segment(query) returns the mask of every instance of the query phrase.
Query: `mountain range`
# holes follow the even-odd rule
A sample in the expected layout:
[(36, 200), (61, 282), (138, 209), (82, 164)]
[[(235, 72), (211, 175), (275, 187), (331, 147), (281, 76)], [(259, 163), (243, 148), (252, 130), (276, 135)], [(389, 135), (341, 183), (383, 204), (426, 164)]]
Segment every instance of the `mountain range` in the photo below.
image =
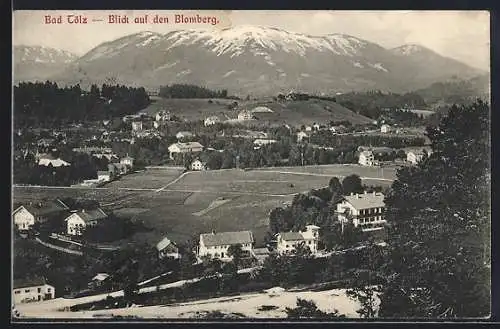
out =
[(228, 89), (229, 93), (241, 95), (268, 95), (291, 90), (330, 94), (337, 92), (358, 91), (375, 89), (396, 92), (403, 92), (427, 87), (433, 83), (454, 78), (467, 79), (486, 73), (458, 61), (438, 54), (430, 49), (417, 45), (405, 45), (390, 50), (370, 41), (343, 34), (329, 34), (322, 36), (313, 36), (267, 27), (242, 25), (222, 30), (179, 30), (163, 34), (152, 32), (140, 32), (101, 44), (80, 57), (68, 53), (41, 47), (14, 47), (15, 81), (48, 79), (64, 84), (80, 83), (83, 87), (93, 83), (117, 83), (156, 89), (163, 84), (186, 83), (201, 85), (213, 89)]

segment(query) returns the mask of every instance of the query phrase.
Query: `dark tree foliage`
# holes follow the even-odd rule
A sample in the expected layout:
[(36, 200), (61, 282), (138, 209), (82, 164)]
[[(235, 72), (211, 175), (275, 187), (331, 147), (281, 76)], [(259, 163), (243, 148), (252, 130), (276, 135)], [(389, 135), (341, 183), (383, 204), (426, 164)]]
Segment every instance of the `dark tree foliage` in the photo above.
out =
[(328, 313), (320, 310), (313, 301), (306, 300), (299, 298), (297, 300), (297, 304), (295, 308), (286, 308), (287, 317), (291, 319), (338, 319), (345, 318), (345, 315), (340, 315), (336, 309), (332, 313)]
[(206, 98), (228, 98), (228, 94), (227, 90), (214, 91), (206, 88), (194, 85), (186, 84), (175, 84), (171, 85), (163, 86), (160, 89), (159, 96), (165, 98), (178, 98), (182, 99), (191, 98), (197, 98), (201, 99)]
[(367, 145), (383, 147), (388, 147), (398, 149), (410, 146), (424, 146), (426, 140), (422, 137), (400, 136), (364, 135), (335, 135), (330, 133), (332, 132), (325, 130), (321, 130), (312, 134), (310, 138), (310, 142), (317, 145), (330, 147), (341, 148), (345, 150), (354, 149), (361, 145)]
[(370, 118), (378, 119), (381, 114), (383, 109), (387, 108), (396, 109), (408, 107), (421, 108), (426, 106), (424, 99), (419, 95), (415, 93), (398, 94), (392, 93), (384, 93), (380, 91), (370, 91), (368, 92), (355, 92), (347, 93), (337, 96), (337, 102), (342, 105), (359, 113)]
[(351, 174), (353, 175), (346, 176), (342, 181), (342, 191), (344, 195), (349, 195), (352, 193), (363, 193), (364, 189), (363, 187), (361, 178), (357, 175), (355, 174)]
[(144, 88), (135, 88), (123, 86), (111, 86), (104, 84), (100, 90), (95, 84), (87, 91), (82, 90), (79, 85), (61, 88), (56, 83), (48, 82), (42, 83), (23, 82), (14, 87), (14, 126), (18, 128), (46, 126), (51, 127), (59, 126), (63, 124), (108, 119), (136, 113), (150, 104), (150, 99)]
[(387, 220), (390, 225), (389, 242), (392, 250), (387, 275), (389, 279), (382, 296), (380, 316), (404, 318), (409, 317), (426, 317), (451, 318), (487, 316), (490, 312), (490, 176), (489, 105), (479, 101), (470, 106), (453, 106), (437, 127), (427, 130), (432, 143), (433, 154), (415, 167), (401, 169), (386, 198)]

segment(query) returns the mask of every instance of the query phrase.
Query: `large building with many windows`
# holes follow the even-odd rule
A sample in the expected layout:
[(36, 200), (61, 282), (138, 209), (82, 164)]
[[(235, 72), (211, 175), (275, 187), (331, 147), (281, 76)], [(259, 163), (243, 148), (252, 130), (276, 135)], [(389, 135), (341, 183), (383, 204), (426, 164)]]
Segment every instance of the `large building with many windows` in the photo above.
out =
[(348, 196), (345, 196), (341, 202), (337, 204), (337, 210), (339, 221), (344, 222), (351, 220), (356, 227), (360, 226), (364, 229), (367, 229), (379, 227), (383, 227), (386, 221), (385, 218), (385, 211), (384, 194), (377, 192), (368, 193), (366, 192), (362, 194), (352, 194)]
[(12, 302), (16, 304), (39, 301), (51, 299), (55, 299), (55, 289), (52, 285), (47, 284), (45, 280), (40, 278), (34, 278), (36, 279), (24, 280), (14, 280), (12, 295)]

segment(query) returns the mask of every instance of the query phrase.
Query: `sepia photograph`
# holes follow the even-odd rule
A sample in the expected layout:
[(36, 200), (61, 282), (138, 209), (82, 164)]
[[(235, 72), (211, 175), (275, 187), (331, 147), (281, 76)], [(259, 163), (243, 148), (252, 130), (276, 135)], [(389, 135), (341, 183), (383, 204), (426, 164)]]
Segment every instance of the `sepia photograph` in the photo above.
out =
[(260, 321), (448, 321), (455, 320), (482, 321), (491, 318), (491, 168), (490, 13), (486, 11), (445, 11), (141, 10), (13, 10), (12, 15), (11, 274), (11, 323), (35, 322)]

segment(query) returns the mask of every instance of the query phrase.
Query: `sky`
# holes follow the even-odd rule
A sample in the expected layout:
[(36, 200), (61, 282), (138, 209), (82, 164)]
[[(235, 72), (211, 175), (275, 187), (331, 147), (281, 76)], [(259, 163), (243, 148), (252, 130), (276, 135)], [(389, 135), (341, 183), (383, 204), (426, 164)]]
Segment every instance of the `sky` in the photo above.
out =
[[(174, 30), (196, 28), (218, 29), (239, 25), (256, 25), (281, 28), (285, 30), (313, 35), (322, 35), (334, 33), (347, 34), (376, 43), (389, 49), (405, 44), (418, 44), (429, 48), (445, 56), (453, 58), (480, 69), (489, 70), (490, 62), (490, 20), (488, 11), (266, 11), (166, 11), (162, 10), (134, 11), (106, 11), (16, 11), (13, 15), (13, 45), (38, 45), (70, 51), (78, 55), (82, 55), (103, 42), (110, 41), (129, 34), (145, 31), (164, 33)], [(168, 24), (111, 24), (106, 21), (109, 14), (126, 15), (131, 19), (147, 14), (150, 20), (156, 15), (170, 19)], [(174, 24), (175, 14), (213, 16), (218, 19), (218, 24)], [(68, 24), (66, 14), (87, 16), (87, 24)], [(45, 24), (45, 15), (56, 17), (62, 15), (65, 24)], [(92, 19), (103, 19), (98, 23)]]

